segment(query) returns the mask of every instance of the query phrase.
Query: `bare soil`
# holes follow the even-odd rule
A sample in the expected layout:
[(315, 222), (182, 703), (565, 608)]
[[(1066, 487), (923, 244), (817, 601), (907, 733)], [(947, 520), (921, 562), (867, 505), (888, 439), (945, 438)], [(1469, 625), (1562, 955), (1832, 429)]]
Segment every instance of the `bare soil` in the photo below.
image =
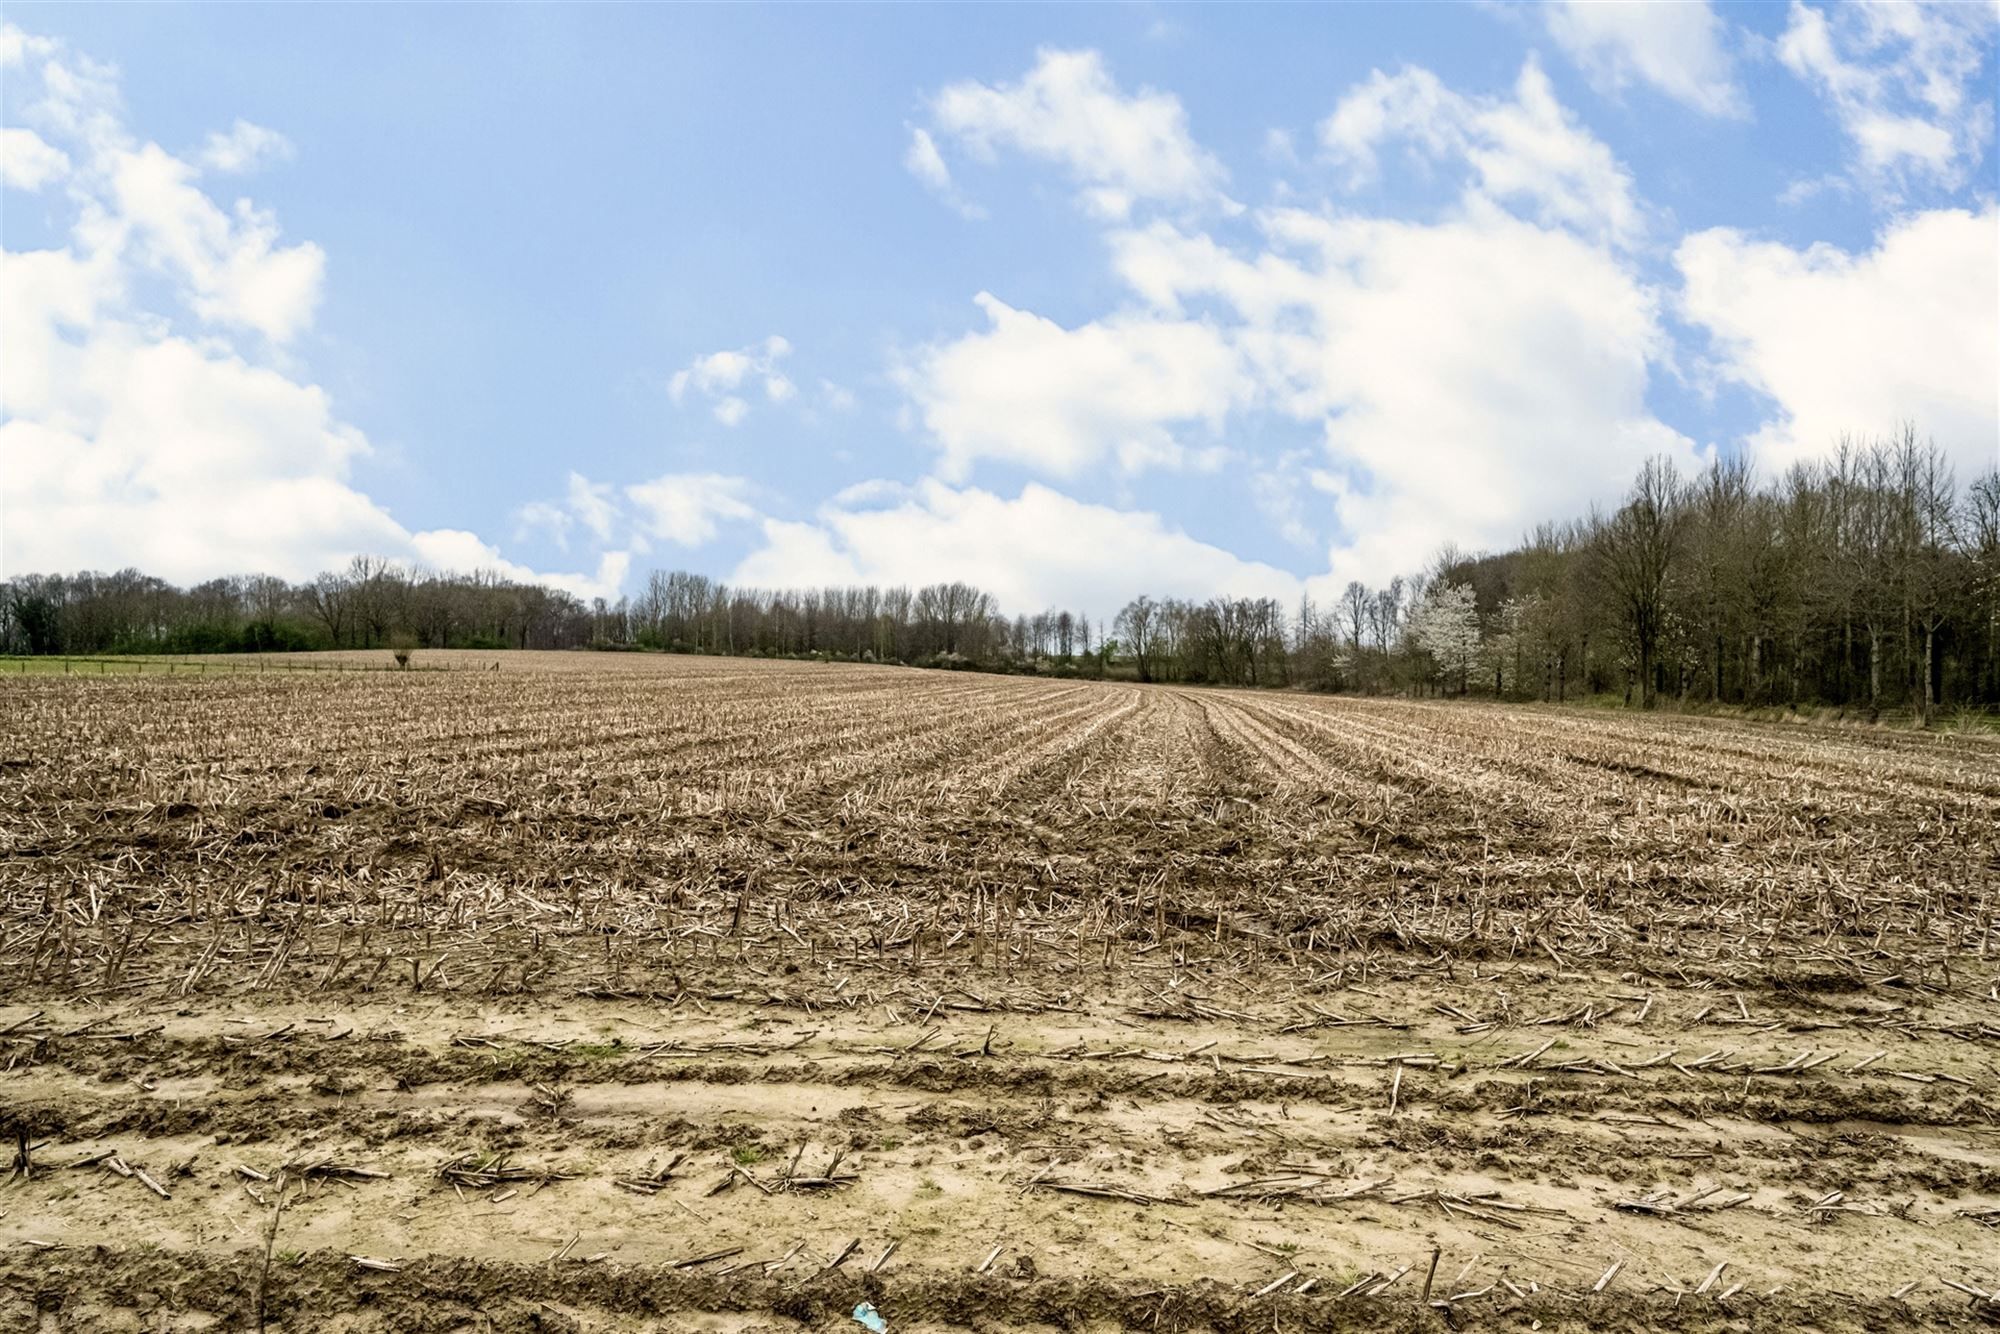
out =
[(855, 1303), (870, 1300), (896, 1329), (1974, 1329), (2000, 1320), (2000, 745), (1907, 733), (697, 659), (515, 654), (444, 660), (466, 671), (24, 679), (0, 682), (0, 1140), (15, 1169), (0, 1191), (0, 1330), (852, 1330)]

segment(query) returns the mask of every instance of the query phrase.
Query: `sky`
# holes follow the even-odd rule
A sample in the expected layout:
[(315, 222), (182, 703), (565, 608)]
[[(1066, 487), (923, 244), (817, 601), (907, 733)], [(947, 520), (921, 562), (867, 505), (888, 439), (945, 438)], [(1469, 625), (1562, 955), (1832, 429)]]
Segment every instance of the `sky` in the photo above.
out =
[(973, 581), (1013, 614), (1059, 605), (1107, 616), (1132, 595), (1321, 597), (1424, 567), (1442, 546), (1501, 551), (1535, 525), (1615, 504), (1643, 460), (1748, 455), (1764, 477), (1911, 421), (1948, 453), (1962, 482), (2000, 463), (2000, 240), (1994, 131), (2000, 3), (1129, 6), (7, 6), (0, 60), (0, 575), (135, 566), (181, 583), (254, 571), (301, 579), (364, 552), (437, 569), (490, 569), (613, 600), (670, 567), (761, 586)]

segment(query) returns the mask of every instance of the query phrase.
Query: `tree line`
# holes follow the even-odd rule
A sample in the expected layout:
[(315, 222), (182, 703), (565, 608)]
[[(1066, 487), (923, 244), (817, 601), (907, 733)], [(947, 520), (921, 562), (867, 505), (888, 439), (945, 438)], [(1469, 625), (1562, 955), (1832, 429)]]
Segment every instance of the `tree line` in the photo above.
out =
[(550, 649), (597, 648), (763, 656), (804, 656), (914, 664), (1102, 674), (1108, 657), (1101, 626), (1078, 612), (1052, 611), (1009, 619), (997, 615), (993, 596), (960, 581), (924, 586), (762, 590), (684, 572), (652, 572), (638, 595), (609, 602), (488, 573), (437, 574), (368, 555), (299, 584), (264, 575), (217, 578), (184, 589), (138, 570), (23, 576), (0, 584), (0, 651), (15, 654), (215, 653), (393, 648)]
[(219, 653), (382, 647), (567, 648), (591, 641), (593, 610), (569, 593), (488, 573), (440, 574), (410, 569), (385, 559), (362, 555), (343, 569), (294, 584), (268, 574), (218, 578), (184, 588), (136, 570), (17, 577), (0, 586), (0, 648), (15, 654)]
[(1761, 485), (1742, 460), (1720, 460), (1686, 478), (1661, 459), (1647, 463), (1616, 510), (1537, 528), (1516, 549), (1490, 556), (1443, 552), (1426, 573), (1375, 592), (1351, 583), (1333, 608), (1301, 607), (1294, 645), (1310, 684), (1339, 689), (1424, 691), (1560, 701), (1575, 693), (1616, 693), (1647, 708), (1661, 698), (1755, 705), (1829, 705), (1877, 711), (1907, 709), (1926, 722), (1945, 704), (2000, 704), (2000, 474), (1989, 471), (1961, 490), (1943, 453), (1907, 426), (1895, 438), (1844, 442), (1826, 462), (1801, 464)]
[(637, 594), (608, 602), (487, 573), (437, 574), (369, 556), (297, 585), (267, 575), (216, 579), (184, 589), (138, 571), (18, 577), (0, 586), (0, 648), (11, 653), (227, 652), (337, 648), (638, 648), (697, 653), (824, 658), (1174, 682), (1553, 700), (1610, 693), (1647, 708), (1666, 695), (1684, 701), (1909, 709), (1927, 721), (1944, 704), (2000, 704), (2000, 477), (1990, 471), (1960, 490), (1942, 453), (1908, 426), (1890, 440), (1842, 442), (1832, 458), (1760, 483), (1743, 460), (1718, 460), (1691, 478), (1649, 461), (1617, 508), (1535, 528), (1514, 550), (1473, 556), (1447, 547), (1426, 569), (1373, 588), (1353, 581), (1331, 602), (1235, 597), (1196, 601), (1138, 595), (1106, 623), (1066, 609), (1005, 616), (991, 594), (959, 581), (911, 587), (748, 588), (683, 571), (653, 571)]

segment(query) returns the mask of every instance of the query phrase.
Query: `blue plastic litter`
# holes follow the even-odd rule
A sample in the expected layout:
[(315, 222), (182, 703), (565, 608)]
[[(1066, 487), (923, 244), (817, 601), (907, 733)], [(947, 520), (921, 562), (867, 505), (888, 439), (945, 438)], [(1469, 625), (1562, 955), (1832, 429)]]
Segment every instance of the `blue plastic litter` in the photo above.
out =
[(852, 1318), (874, 1334), (886, 1334), (887, 1326), (886, 1321), (871, 1303), (863, 1302), (855, 1308)]

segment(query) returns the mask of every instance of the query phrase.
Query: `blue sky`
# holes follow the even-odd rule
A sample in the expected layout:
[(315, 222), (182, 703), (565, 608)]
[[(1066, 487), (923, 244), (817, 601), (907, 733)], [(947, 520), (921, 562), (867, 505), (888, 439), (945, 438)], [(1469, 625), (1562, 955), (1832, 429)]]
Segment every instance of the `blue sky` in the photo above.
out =
[(1614, 500), (1641, 458), (1749, 451), (1768, 473), (1913, 417), (1970, 476), (2000, 453), (1993, 5), (1119, 7), (13, 6), (4, 75), (1, 571), (139, 565), (182, 581), (261, 569), (297, 577), (364, 551), (437, 566), (489, 565), (610, 597), (671, 566), (764, 584), (972, 578), (1016, 611), (1062, 602), (1105, 615), (1132, 593), (1319, 592), (1420, 567), (1441, 542), (1497, 548), (1536, 522)]

